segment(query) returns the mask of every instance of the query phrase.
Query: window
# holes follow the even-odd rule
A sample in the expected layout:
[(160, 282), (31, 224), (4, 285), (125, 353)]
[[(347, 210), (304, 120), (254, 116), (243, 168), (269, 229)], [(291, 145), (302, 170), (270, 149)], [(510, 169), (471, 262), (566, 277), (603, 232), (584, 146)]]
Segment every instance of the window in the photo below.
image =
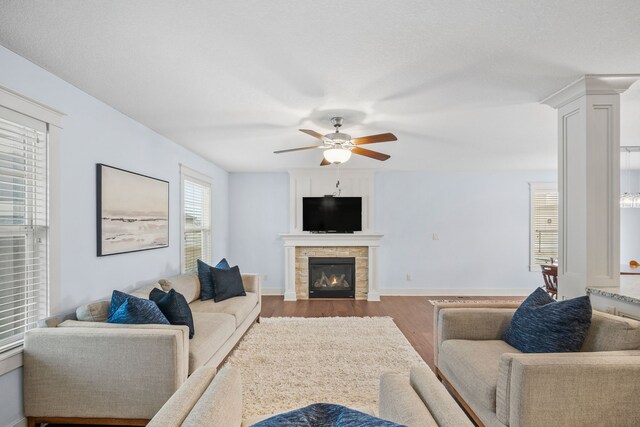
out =
[(182, 231), (183, 236), (182, 243), (182, 272), (189, 272), (197, 270), (197, 258), (211, 264), (212, 252), (211, 211), (212, 189), (210, 178), (189, 169), (181, 165)]
[(25, 331), (34, 327), (38, 319), (48, 316), (48, 160), (48, 124), (0, 106), (0, 353), (21, 345)]
[(549, 263), (551, 257), (557, 260), (558, 256), (558, 200), (557, 185), (554, 183), (530, 183), (531, 212), (530, 217), (531, 242), (530, 257), (530, 271), (539, 270), (541, 264)]

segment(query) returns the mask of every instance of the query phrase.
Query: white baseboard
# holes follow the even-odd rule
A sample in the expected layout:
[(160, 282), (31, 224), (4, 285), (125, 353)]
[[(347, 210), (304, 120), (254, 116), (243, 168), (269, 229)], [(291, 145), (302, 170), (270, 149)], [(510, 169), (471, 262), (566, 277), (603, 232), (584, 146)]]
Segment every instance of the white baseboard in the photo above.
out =
[(519, 288), (514, 289), (464, 288), (445, 288), (441, 289), (427, 288), (418, 289), (414, 288), (389, 288), (387, 289), (380, 289), (379, 292), (381, 296), (526, 296), (530, 294), (532, 290)]
[[(422, 289), (412, 288), (390, 288), (379, 290), (379, 296), (528, 296), (533, 290), (520, 288), (512, 289), (490, 289), (468, 288), (446, 288), (440, 289), (426, 288)], [(281, 289), (275, 288), (262, 288), (262, 295), (273, 296), (283, 296), (285, 292)]]
[(27, 427), (28, 423), (26, 418), (23, 417), (23, 418), (16, 421), (8, 426), (9, 427)]

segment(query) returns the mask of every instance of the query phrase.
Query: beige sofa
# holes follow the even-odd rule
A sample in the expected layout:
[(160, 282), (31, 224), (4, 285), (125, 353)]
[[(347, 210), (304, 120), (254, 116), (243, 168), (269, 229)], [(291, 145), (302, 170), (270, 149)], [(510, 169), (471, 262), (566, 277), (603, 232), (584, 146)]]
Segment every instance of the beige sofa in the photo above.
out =
[[(257, 275), (243, 274), (242, 279), (247, 295), (233, 298), (217, 303), (212, 300), (199, 301), (200, 287), (197, 275), (178, 275), (159, 282), (164, 290), (172, 288), (183, 294), (189, 303), (193, 314), (196, 335), (190, 340), (187, 326), (159, 325), (124, 325), (75, 320), (75, 315), (58, 316), (47, 319), (40, 328), (29, 331), (25, 336), (24, 351), (24, 412), (31, 425), (44, 422), (118, 424), (145, 425), (180, 387), (191, 373), (202, 366), (218, 367), (252, 324), (259, 319), (261, 307), (260, 281)], [(155, 285), (132, 292), (135, 296), (146, 297)]]
[(509, 324), (518, 304), (456, 305), (436, 305), (435, 312), (434, 356), (437, 372), (479, 425), (520, 427), (539, 426), (638, 426), (640, 421), (640, 322), (594, 311), (590, 328), (581, 352), (571, 353), (524, 354), (500, 339)]
[(396, 423), (410, 427), (473, 427), (472, 423), (429, 368), (425, 366), (417, 366), (412, 368), (408, 380), (406, 374), (394, 373), (386, 373), (382, 375), (380, 382), (379, 411), (379, 417)]
[[(242, 386), (239, 370), (225, 366), (216, 376), (215, 368), (203, 367), (196, 371), (158, 412), (150, 422), (147, 427), (189, 427), (193, 426), (212, 427), (232, 427), (249, 426), (271, 416), (263, 416), (242, 422)], [(379, 417), (409, 427), (473, 427), (471, 422), (428, 367), (418, 366), (412, 369), (409, 377), (404, 373), (385, 373), (380, 377)], [(371, 408), (357, 408), (363, 412), (376, 416), (376, 411)]]

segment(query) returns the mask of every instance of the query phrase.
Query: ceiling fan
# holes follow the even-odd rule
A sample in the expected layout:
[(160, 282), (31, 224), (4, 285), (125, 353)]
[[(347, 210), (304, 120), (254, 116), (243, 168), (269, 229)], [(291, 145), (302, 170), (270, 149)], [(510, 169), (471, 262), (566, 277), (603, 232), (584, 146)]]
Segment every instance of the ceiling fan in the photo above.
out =
[(322, 141), (322, 145), (318, 145), (275, 151), (274, 154), (312, 149), (324, 149), (323, 154), (324, 158), (320, 164), (322, 166), (344, 163), (350, 159), (352, 153), (383, 161), (390, 159), (389, 155), (360, 147), (360, 145), (393, 141), (397, 141), (397, 137), (391, 133), (386, 133), (356, 138), (352, 138), (350, 135), (339, 132), (343, 122), (343, 117), (332, 117), (331, 122), (335, 128), (335, 132), (324, 135), (312, 130), (304, 129), (299, 129), (300, 131), (309, 135)]

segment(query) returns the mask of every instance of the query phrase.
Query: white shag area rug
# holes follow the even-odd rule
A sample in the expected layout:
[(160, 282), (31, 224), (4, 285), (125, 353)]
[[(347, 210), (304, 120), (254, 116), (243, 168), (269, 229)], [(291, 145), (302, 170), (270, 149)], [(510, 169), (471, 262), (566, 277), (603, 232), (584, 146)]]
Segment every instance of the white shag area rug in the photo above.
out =
[(523, 299), (521, 300), (502, 300), (480, 299), (458, 299), (454, 300), (438, 299), (437, 300), (429, 299), (429, 301), (432, 305), (448, 303), (470, 303), (468, 304), (478, 303), (522, 303)]
[(226, 363), (240, 370), (243, 384), (244, 419), (283, 412), (306, 406), (312, 403), (335, 403), (354, 408), (377, 408), (380, 374), (386, 371), (396, 371), (408, 374), (411, 367), (424, 362), (390, 317), (332, 317), (328, 318), (261, 318), (261, 323), (253, 325)]

